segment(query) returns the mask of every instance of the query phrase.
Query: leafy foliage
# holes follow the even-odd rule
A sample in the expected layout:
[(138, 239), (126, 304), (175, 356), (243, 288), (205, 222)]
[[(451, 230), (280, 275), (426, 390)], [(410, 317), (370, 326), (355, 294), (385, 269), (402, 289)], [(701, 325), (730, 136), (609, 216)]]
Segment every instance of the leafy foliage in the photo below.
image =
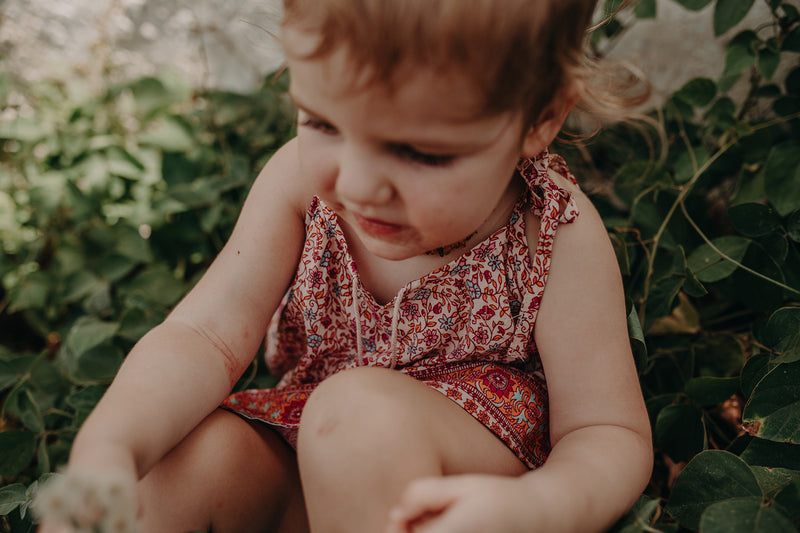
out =
[[(800, 18), (794, 5), (768, 0), (770, 19), (727, 39), (725, 66), (719, 79), (691, 78), (651, 115), (666, 132), (665, 156), (656, 162), (646, 141), (629, 127), (616, 127), (600, 135), (585, 151), (573, 153), (572, 165), (614, 177), (594, 198), (606, 222), (624, 274), (632, 342), (652, 423), (657, 460), (651, 485), (631, 512), (615, 526), (615, 532), (668, 531), (770, 532), (797, 531), (800, 520), (800, 241), (796, 228), (800, 217), (800, 76)], [(752, 9), (753, 0), (676, 0), (689, 10), (714, 9), (712, 32), (719, 37), (738, 25)], [(626, 27), (619, 22), (605, 37), (616, 38)]]
[[(625, 533), (649, 531), (796, 531), (800, 523), (800, 136), (800, 18), (794, 5), (768, 0), (770, 18), (751, 29), (734, 30), (755, 5), (753, 0), (675, 0), (689, 10), (714, 9), (712, 31), (728, 44), (721, 77), (690, 79), (651, 115), (667, 135), (662, 159), (638, 129), (624, 125), (606, 130), (585, 147), (559, 146), (578, 176), (601, 176), (593, 198), (607, 225), (624, 276), (631, 341), (653, 425), (656, 464), (651, 484), (635, 506), (613, 529)], [(268, 156), (293, 133), (291, 112), (284, 95), (285, 79), (270, 79), (255, 93), (193, 92), (169, 76), (138, 79), (94, 94), (79, 84), (48, 83), (23, 86), (8, 73), (0, 74), (0, 343), (0, 516), (0, 531), (32, 531), (28, 504), (40, 480), (66, 459), (74, 434), (106, 389), (129, 348), (191, 287), (227, 238), (252, 180)], [(594, 33), (595, 45), (618, 38), (637, 19), (656, 15), (657, 1), (641, 0)], [(271, 377), (255, 366), (245, 379), (266, 387)], [(606, 12), (615, 13), (621, 2), (608, 0)]]
[[(26, 531), (32, 527), (26, 510), (37, 479), (65, 462), (74, 435), (115, 374), (125, 354), (142, 335), (165, 317), (169, 308), (191, 287), (227, 239), (254, 176), (272, 152), (292, 135), (293, 116), (285, 94), (286, 79), (269, 78), (261, 89), (249, 95), (209, 91), (194, 93), (170, 76), (144, 78), (108, 88), (101, 94), (91, 94), (78, 82), (68, 85), (54, 83), (20, 86), (8, 73), (0, 76), (0, 107), (5, 108), (0, 125), (0, 385), (2, 408), (0, 427), (0, 472), (5, 486), (0, 492), (0, 510), (5, 517), (0, 530)], [(254, 369), (249, 378), (267, 379)]]

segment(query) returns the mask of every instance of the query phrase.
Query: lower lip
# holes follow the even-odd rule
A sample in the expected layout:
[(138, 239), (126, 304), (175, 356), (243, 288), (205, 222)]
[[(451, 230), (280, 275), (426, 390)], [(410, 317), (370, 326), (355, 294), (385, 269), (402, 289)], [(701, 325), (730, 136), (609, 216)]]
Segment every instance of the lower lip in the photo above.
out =
[(366, 218), (356, 214), (353, 215), (360, 228), (366, 232), (375, 235), (388, 235), (395, 234), (403, 230), (404, 226), (389, 223), (378, 220)]

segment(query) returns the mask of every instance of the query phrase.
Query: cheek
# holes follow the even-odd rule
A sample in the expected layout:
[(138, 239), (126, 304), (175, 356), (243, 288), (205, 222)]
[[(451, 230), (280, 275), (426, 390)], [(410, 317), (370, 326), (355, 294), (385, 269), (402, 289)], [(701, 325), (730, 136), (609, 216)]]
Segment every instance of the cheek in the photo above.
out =
[(301, 173), (313, 183), (317, 193), (322, 193), (333, 189), (335, 185), (335, 179), (337, 172), (337, 166), (333, 157), (327, 151), (323, 143), (316, 142), (313, 135), (298, 135), (298, 142), (300, 165)]

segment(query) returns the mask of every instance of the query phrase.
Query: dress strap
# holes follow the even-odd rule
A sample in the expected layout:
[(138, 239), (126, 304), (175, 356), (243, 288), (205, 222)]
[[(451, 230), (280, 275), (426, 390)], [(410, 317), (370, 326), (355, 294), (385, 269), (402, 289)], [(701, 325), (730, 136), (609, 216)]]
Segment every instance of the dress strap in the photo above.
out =
[(511, 351), (524, 353), (532, 343), (533, 329), (550, 270), (552, 250), (556, 231), (560, 224), (573, 222), (579, 214), (578, 208), (570, 192), (558, 186), (548, 171), (553, 170), (576, 184), (575, 178), (560, 156), (552, 156), (546, 150), (534, 158), (522, 160), (518, 163), (517, 170), (529, 187), (530, 208), (540, 221), (536, 248), (533, 254), (528, 254), (527, 239), (523, 228), (518, 238), (524, 240), (526, 245), (522, 247), (527, 256), (524, 260), (528, 267), (519, 271), (517, 285), (521, 290), (522, 300), (515, 338), (512, 342)]

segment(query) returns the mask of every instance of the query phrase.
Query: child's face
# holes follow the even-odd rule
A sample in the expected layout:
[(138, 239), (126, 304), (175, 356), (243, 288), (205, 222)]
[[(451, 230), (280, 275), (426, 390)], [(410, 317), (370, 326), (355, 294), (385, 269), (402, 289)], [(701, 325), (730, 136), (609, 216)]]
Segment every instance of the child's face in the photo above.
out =
[(371, 253), (386, 259), (403, 260), (461, 240), (477, 231), (485, 231), (487, 224), (499, 227), (516, 199), (513, 171), (521, 154), (522, 113), (476, 116), (479, 97), (457, 72), (436, 72), (425, 68), (411, 69), (391, 93), (380, 83), (354, 89), (345, 50), (340, 49), (322, 58), (302, 59), (292, 55), (292, 50), (301, 50), (310, 35), (287, 29), (284, 34), (291, 77), (290, 93), (299, 109), (298, 132), (301, 172), (314, 181), (316, 191)]

